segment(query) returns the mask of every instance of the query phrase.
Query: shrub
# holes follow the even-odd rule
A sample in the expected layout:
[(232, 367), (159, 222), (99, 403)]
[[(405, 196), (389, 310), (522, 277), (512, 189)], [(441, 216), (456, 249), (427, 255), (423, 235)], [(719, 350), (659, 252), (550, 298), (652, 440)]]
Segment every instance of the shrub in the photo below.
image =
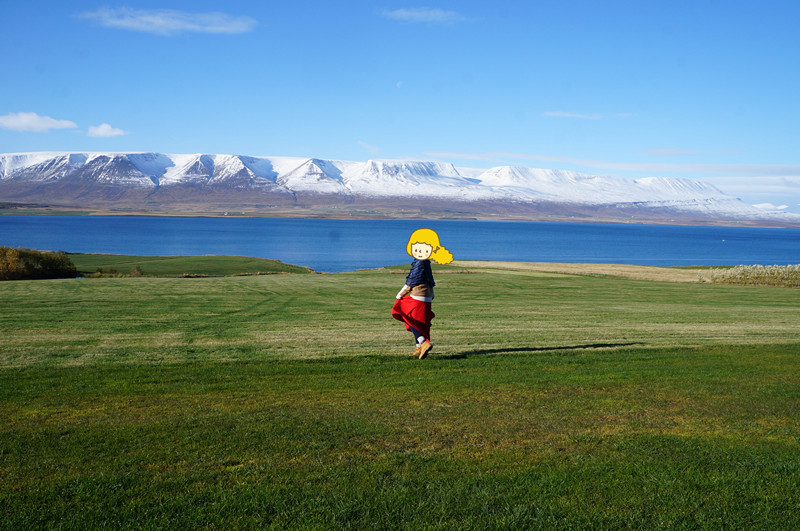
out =
[(0, 247), (0, 280), (14, 280), (60, 278), (74, 278), (78, 275), (76, 268), (64, 252), (45, 252), (20, 248)]
[(106, 277), (117, 278), (123, 276), (119, 271), (113, 268), (105, 269), (102, 267), (98, 267), (95, 272), (88, 275), (87, 276), (91, 278), (101, 278)]
[(725, 284), (755, 285), (766, 286), (800, 287), (800, 265), (779, 266), (775, 265), (771, 266), (756, 265), (748, 266), (743, 265), (730, 268), (712, 268), (705, 272), (700, 272), (700, 280), (707, 282)]

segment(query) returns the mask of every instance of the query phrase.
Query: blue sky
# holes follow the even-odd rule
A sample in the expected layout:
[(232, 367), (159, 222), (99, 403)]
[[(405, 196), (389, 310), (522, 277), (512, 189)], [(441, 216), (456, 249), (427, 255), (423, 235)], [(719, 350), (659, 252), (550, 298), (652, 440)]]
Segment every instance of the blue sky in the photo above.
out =
[(709, 182), (752, 203), (769, 203), (800, 213), (800, 3), (795, 0), (605, 1), (595, 0), (366, 2), (163, 1), (151, 2), (0, 0), (0, 152), (51, 151), (143, 151), (313, 157), (347, 160), (388, 159), (440, 160), (476, 169), (504, 165), (565, 169), (634, 178), (648, 176), (685, 177)]

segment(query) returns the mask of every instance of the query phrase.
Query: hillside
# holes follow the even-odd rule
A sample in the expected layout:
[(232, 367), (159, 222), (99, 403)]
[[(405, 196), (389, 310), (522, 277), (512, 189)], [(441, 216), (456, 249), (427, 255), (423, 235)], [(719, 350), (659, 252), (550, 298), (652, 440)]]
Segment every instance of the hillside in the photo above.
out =
[(655, 177), (637, 179), (583, 174), (570, 171), (503, 166), (484, 170), (459, 168), (447, 163), (424, 161), (379, 161), (356, 162), (302, 158), (204, 154), (120, 153), (41, 153), (0, 154), (0, 201), (64, 207), (186, 214), (231, 211), (252, 214), (334, 217), (436, 217), (688, 223), (740, 223), (760, 225), (800, 225), (800, 216), (783, 212), (765, 212), (698, 180)]

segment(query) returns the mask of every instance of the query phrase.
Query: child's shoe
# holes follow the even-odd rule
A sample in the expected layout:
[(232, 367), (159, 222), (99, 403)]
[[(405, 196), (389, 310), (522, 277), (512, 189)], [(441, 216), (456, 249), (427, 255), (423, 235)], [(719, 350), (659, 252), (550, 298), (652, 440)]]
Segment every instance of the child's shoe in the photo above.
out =
[(414, 357), (419, 357), (421, 350), (421, 348), (419, 344), (418, 343), (413, 353), (413, 354), (410, 355)]
[(421, 345), (420, 343), (419, 349), (420, 353), (419, 354), (419, 359), (421, 360), (425, 358), (433, 347), (429, 340), (424, 341)]

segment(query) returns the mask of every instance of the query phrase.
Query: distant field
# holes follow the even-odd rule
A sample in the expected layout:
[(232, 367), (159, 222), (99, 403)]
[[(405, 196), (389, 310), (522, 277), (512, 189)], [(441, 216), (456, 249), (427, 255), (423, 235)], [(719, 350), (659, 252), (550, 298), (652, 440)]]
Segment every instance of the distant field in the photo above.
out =
[(311, 273), (308, 268), (288, 264), (275, 260), (247, 257), (225, 256), (140, 256), (97, 254), (69, 254), (70, 259), (83, 275), (94, 273), (101, 269), (107, 273), (112, 270), (124, 275), (129, 275), (137, 266), (144, 276), (168, 277), (172, 276), (191, 275), (222, 276), (252, 274), (291, 273)]
[(622, 264), (565, 263), (536, 262), (538, 263), (518, 262), (464, 261), (455, 261), (454, 264), (465, 268), (471, 268), (545, 272), (597, 276), (602, 276), (626, 278), (634, 280), (644, 280), (674, 282), (699, 282), (701, 277), (698, 268), (672, 268)]
[[(0, 282), (0, 529), (65, 528), (496, 529), (658, 528), (800, 529), (800, 301), (796, 289), (718, 285), (673, 279), (675, 271), (653, 268), (646, 273), (669, 281), (635, 280), (629, 268), (544, 271), (538, 266), (462, 262), (437, 268), (433, 354), (423, 362), (409, 357), (412, 337), (388, 314), (408, 266), (350, 273), (229, 276), (238, 268), (230, 262), (214, 278), (105, 278)], [(80, 268), (124, 267), (124, 262), (80, 262), (91, 255), (72, 255)], [(171, 270), (164, 264), (131, 259), (146, 272)]]

